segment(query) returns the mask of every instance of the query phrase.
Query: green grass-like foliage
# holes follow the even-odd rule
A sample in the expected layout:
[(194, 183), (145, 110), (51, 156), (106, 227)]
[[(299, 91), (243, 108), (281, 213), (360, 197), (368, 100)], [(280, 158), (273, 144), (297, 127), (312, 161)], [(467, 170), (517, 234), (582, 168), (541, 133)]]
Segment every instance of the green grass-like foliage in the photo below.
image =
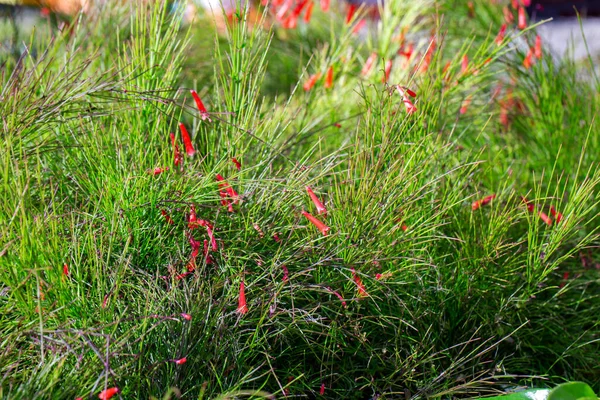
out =
[[(554, 57), (547, 48), (528, 70), (522, 65), (536, 32), (510, 26), (501, 45), (494, 40), (502, 22), (502, 5), (488, 2), (392, 0), (368, 29), (352, 34), (361, 14), (346, 26), (343, 13), (323, 13), (316, 3), (311, 23), (285, 31), (266, 13), (261, 30), (240, 11), (217, 32), (204, 14), (192, 26), (181, 27), (181, 13), (164, 4), (113, 5), (74, 19), (66, 30), (41, 25), (14, 49), (0, 52), (0, 175), (0, 397), (13, 399), (97, 397), (102, 390), (118, 386), (121, 398), (264, 398), (300, 396), (350, 399), (464, 397), (497, 393), (508, 383), (537, 387), (574, 379), (600, 388), (598, 215), (600, 132), (597, 122), (599, 87), (591, 65)], [(213, 226), (216, 250), (203, 252), (204, 239), (211, 248), (207, 226), (188, 226), (191, 208)], [(182, 121), (190, 133), (197, 154), (188, 158), (177, 125)], [(396, 84), (415, 90), (415, 111), (409, 114)], [(195, 88), (208, 108), (210, 120), (201, 118), (188, 91)], [(397, 55), (399, 32), (415, 45), (412, 58)], [(309, 212), (331, 228), (325, 237), (301, 213)], [(310, 186), (328, 210), (318, 215), (305, 188)], [(240, 195), (230, 211), (223, 203), (232, 201), (217, 173)], [(184, 163), (175, 167), (170, 132), (174, 132)], [(239, 313), (240, 283), (244, 282), (248, 312)], [(371, 73), (361, 74), (365, 61), (374, 51), (377, 55)], [(302, 90), (310, 75), (321, 74), (312, 90)], [(395, 59), (388, 81), (383, 83), (385, 61)], [(199, 254), (191, 264), (192, 243), (200, 242)], [(334, 71), (331, 88), (324, 87), (329, 67)]]

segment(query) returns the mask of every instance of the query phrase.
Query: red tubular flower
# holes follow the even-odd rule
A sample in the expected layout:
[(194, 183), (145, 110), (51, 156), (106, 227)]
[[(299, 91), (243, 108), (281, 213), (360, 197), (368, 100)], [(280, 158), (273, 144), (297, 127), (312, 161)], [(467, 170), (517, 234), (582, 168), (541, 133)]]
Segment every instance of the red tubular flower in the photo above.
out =
[(324, 395), (325, 391), (325, 385), (323, 382), (320, 387), (320, 392), (319, 390), (320, 395)]
[(552, 221), (550, 217), (543, 212), (541, 210), (538, 214), (541, 220), (549, 226), (552, 226)]
[(504, 18), (506, 23), (508, 24), (512, 24), (514, 21), (514, 17), (513, 13), (509, 10), (509, 8), (505, 6), (503, 9)]
[(468, 17), (472, 19), (475, 15), (474, 5), (472, 1), (470, 1), (467, 3), (468, 11)]
[[(208, 244), (208, 240), (205, 239), (203, 242), (203, 255), (205, 259), (206, 264), (209, 265), (214, 263), (214, 259), (213, 258), (211, 254), (210, 256), (210, 249)], [(216, 241), (215, 244), (216, 246)]]
[(280, 236), (279, 238), (278, 233), (276, 233), (272, 236), (276, 243), (280, 243), (281, 241)]
[(325, 88), (327, 89), (332, 88), (333, 84), (333, 66), (330, 66), (327, 71), (326, 74), (324, 85)]
[(191, 271), (186, 271), (186, 272), (178, 274), (175, 277), (176, 280), (181, 280), (190, 275), (194, 272)]
[(472, 210), (474, 211), (478, 209), (482, 206), (489, 204), (496, 196), (497, 195), (493, 194), (482, 199), (474, 201), (472, 204)]
[(416, 107), (408, 97), (404, 97), (403, 100), (406, 110), (408, 114), (411, 114), (417, 111), (417, 109)]
[(226, 207), (227, 207), (230, 212), (233, 212), (232, 202), (229, 200), (227, 192), (223, 190), (221, 190), (220, 189), (219, 194), (221, 198), (221, 204)]
[(465, 74), (468, 70), (469, 60), (467, 55), (465, 54), (462, 59), (461, 64), (461, 73)]
[(355, 35), (359, 33), (365, 26), (366, 25), (366, 21), (365, 19), (361, 19), (355, 26), (352, 31)]
[(246, 303), (245, 292), (245, 286), (244, 281), (241, 281), (240, 285), (239, 294), (239, 298), (237, 312), (241, 314), (244, 314), (248, 312), (248, 308)]
[(423, 60), (420, 67), (420, 71), (422, 72), (426, 72), (432, 60), (434, 52), (437, 44), (435, 36), (433, 36), (430, 41), (430, 44), (423, 58)]
[(279, 9), (276, 14), (276, 19), (281, 22), (284, 22), (284, 19), (285, 15), (291, 7), (293, 2), (293, 0), (286, 0)]
[(205, 259), (206, 264), (208, 265), (213, 263), (214, 261), (212, 257), (209, 252), (210, 252), (210, 250), (208, 244), (208, 240), (205, 239), (203, 242), (203, 255)]
[(413, 43), (408, 43), (410, 44), (406, 45), (403, 49), (399, 50), (398, 54), (403, 56), (406, 57), (407, 60), (411, 58), (414, 50), (414, 46)]
[(317, 209), (317, 214), (323, 214), (325, 218), (327, 215), (327, 210), (323, 204), (315, 194), (309, 186), (306, 187), (307, 192), (314, 204)]
[(330, 4), (330, 0), (320, 0), (320, 4), (321, 8), (324, 12), (327, 12), (329, 9)]
[(207, 111), (202, 101), (195, 90), (191, 89), (190, 92), (191, 93), (193, 98), (200, 113), (202, 121), (207, 120), (211, 123), (211, 120)]
[(193, 318), (192, 317), (190, 314), (184, 313), (179, 314), (186, 320), (189, 321)]
[(241, 164), (236, 158), (232, 158), (232, 162), (233, 162), (237, 170), (240, 171), (241, 169)]
[(195, 258), (191, 258), (189, 262), (187, 263), (186, 268), (188, 272), (193, 272), (195, 271), (197, 267), (196, 263)]
[(417, 94), (415, 92), (404, 86), (396, 85), (395, 87), (398, 92), (402, 97), (406, 97), (409, 96), (415, 98), (417, 97)]
[(192, 158), (195, 154), (195, 150), (188, 132), (184, 124), (183, 123), (179, 123), (179, 125), (187, 155)]
[(563, 274), (562, 281), (559, 285), (559, 288), (563, 288), (566, 284), (568, 279), (569, 279), (570, 273), (568, 272), (564, 272)]
[(522, 196), (521, 195), (522, 202), (525, 203), (527, 208), (530, 213), (534, 212), (535, 206), (535, 204), (527, 199), (526, 197)]
[(532, 59), (534, 54), (534, 52), (533, 48), (530, 48), (525, 58), (524, 57), (523, 65), (526, 69), (530, 69), (533, 63)]
[(228, 185), (226, 188), (226, 190), (228, 194), (231, 198), (234, 204), (237, 204), (239, 201), (239, 197), (238, 193), (234, 190), (232, 186)]
[(368, 295), (365, 289), (365, 287), (360, 277), (352, 267), (351, 272), (352, 270), (353, 279), (357, 286), (358, 293), (358, 297), (367, 297)]
[(196, 206), (192, 204), (190, 208), (190, 212), (188, 220), (188, 228), (190, 229), (194, 229), (198, 227), (199, 225), (197, 219), (195, 207)]
[(527, 26), (527, 22), (525, 8), (521, 6), (518, 9), (518, 27), (520, 30), (524, 30)]
[(325, 236), (327, 236), (328, 232), (329, 232), (330, 228), (318, 219), (307, 212), (303, 210), (301, 213)]
[(555, 219), (557, 224), (562, 220), (563, 216), (560, 212), (557, 212), (554, 206), (550, 206), (550, 210), (551, 214)]
[(345, 301), (341, 295), (336, 291), (330, 288), (331, 287), (326, 287), (326, 289), (335, 295), (341, 302), (344, 308), (345, 307), (346, 309), (347, 305)]
[(187, 360), (186, 357), (182, 357), (184, 358), (172, 360), (175, 364), (180, 365), (185, 364)]
[(395, 87), (397, 91), (402, 97), (403, 102), (406, 108), (407, 114), (411, 114), (417, 111), (417, 109), (411, 100), (410, 97), (416, 97), (416, 93), (409, 89), (405, 87), (398, 85), (395, 86)]
[(292, 12), (292, 15), (297, 18), (302, 12), (304, 8), (304, 7), (308, 5), (309, 1), (305, 0), (299, 0), (296, 6)]
[(63, 268), (63, 274), (68, 277), (69, 275), (69, 268), (67, 263), (64, 263)]
[(201, 243), (200, 241), (196, 241), (190, 233), (188, 238), (192, 249), (191, 258), (194, 259), (196, 258), (199, 253), (200, 247), (201, 247)]
[(155, 168), (147, 171), (148, 173), (153, 175), (155, 176), (159, 175), (164, 172), (168, 171), (170, 169), (167, 167), (164, 168), (158, 167)]
[(260, 238), (263, 238), (264, 236), (264, 234), (262, 230), (258, 224), (256, 223), (253, 224), (254, 229), (258, 232)]
[(170, 132), (170, 136), (172, 144), (174, 151), (174, 165), (177, 166), (181, 164), (182, 164), (183, 158), (176, 143), (176, 139), (174, 134)]
[(542, 57), (542, 41), (540, 35), (537, 35), (536, 38), (534, 49), (534, 55), (537, 59), (541, 59)]
[(208, 235), (210, 240), (212, 249), (213, 251), (217, 251), (218, 249), (217, 243), (213, 233), (212, 228), (210, 225), (208, 225), (206, 226)]
[[(211, 244), (213, 251), (217, 251), (218, 249), (217, 243), (213, 232), (214, 227), (210, 222), (206, 220), (200, 219), (195, 222), (195, 226), (201, 226), (206, 227), (207, 231), (207, 233), (211, 242)], [(207, 253), (206, 250), (205, 253)]]
[(390, 59), (385, 62), (384, 69), (384, 76), (382, 82), (385, 83), (389, 80), (390, 72), (391, 74), (392, 64), (392, 60)]
[(374, 64), (377, 59), (377, 53), (373, 52), (366, 61), (361, 71), (362, 76), (367, 76), (370, 72)]
[(496, 37), (495, 42), (499, 47), (503, 42), (505, 37), (505, 33), (507, 28), (507, 24), (503, 24), (500, 29), (497, 36)]
[[(227, 193), (227, 196), (231, 198), (233, 204), (237, 204), (239, 201), (239, 196), (237, 192), (231, 187), (220, 174), (216, 174), (216, 179), (218, 183), (219, 188), (223, 190)], [(223, 197), (223, 195), (220, 196)]]
[(295, 29), (297, 26), (297, 16), (293, 14), (287, 17), (283, 22), (283, 27), (286, 29)]
[(312, 15), (312, 11), (314, 6), (314, 2), (313, 1), (309, 1), (306, 10), (306, 12), (303, 19), (305, 23), (309, 24)]
[(511, 4), (514, 9), (517, 9), (519, 7), (519, 3), (518, 0), (511, 0)]
[(346, 21), (345, 19), (346, 24), (349, 24), (351, 22), (358, 7), (357, 6), (353, 4), (349, 4), (349, 7), (347, 12)]
[[(451, 61), (448, 61), (445, 65), (442, 71), (442, 75), (446, 76), (446, 74), (449, 69), (451, 65)], [(448, 77), (446, 77), (446, 82), (448, 79)]]
[(303, 87), (304, 91), (309, 91), (314, 86), (321, 75), (322, 74), (318, 73), (310, 76), (308, 80), (304, 83)]
[(119, 393), (119, 389), (116, 387), (111, 387), (113, 388), (109, 388), (99, 393), (98, 398), (101, 400), (108, 400), (118, 393)]
[(168, 214), (165, 210), (161, 210), (161, 213), (167, 222), (167, 223), (172, 225), (174, 223), (170, 216)]
[(101, 306), (104, 310), (107, 306), (110, 295), (110, 293), (108, 293), (104, 296), (103, 301)]
[(528, 7), (531, 5), (531, 0), (521, 0), (521, 1), (523, 5), (523, 6)]
[(282, 277), (283, 282), (287, 282), (288, 280), (289, 275), (289, 271), (287, 267), (285, 267), (287, 266), (282, 264), (281, 266), (284, 273), (283, 278)]
[(482, 198), (481, 204), (482, 206), (485, 205), (489, 204), (496, 196), (497, 195), (493, 194), (488, 196), (483, 199)]
[[(287, 386), (288, 386), (293, 382), (294, 378), (293, 376), (289, 376), (288, 378), (288, 382)], [(289, 395), (289, 388), (286, 387), (283, 392), (286, 397)]]
[(462, 103), (460, 110), (460, 113), (461, 115), (466, 113), (470, 104), (472, 100), (472, 96), (469, 95)]

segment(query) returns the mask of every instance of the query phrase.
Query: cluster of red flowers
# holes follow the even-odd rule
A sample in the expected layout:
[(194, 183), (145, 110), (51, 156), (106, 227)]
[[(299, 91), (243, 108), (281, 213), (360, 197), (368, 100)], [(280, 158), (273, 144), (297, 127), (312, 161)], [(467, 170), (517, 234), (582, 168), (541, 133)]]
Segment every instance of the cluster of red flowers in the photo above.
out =
[(535, 59), (541, 59), (542, 55), (542, 46), (541, 37), (537, 34), (535, 41), (535, 45), (529, 48), (528, 52), (524, 58), (523, 65), (526, 69), (530, 69)]
[[(531, 5), (531, 0), (511, 0), (512, 8), (517, 11), (517, 27), (519, 30), (523, 30), (527, 28), (527, 14), (525, 8)], [(523, 65), (526, 69), (530, 69), (535, 59), (542, 59), (542, 44), (541, 37), (537, 34), (534, 46), (530, 46), (528, 52), (523, 61)], [(513, 11), (507, 6), (503, 9), (505, 24), (502, 25), (495, 40), (496, 44), (500, 46), (503, 43), (507, 27), (509, 25), (513, 24), (515, 20)]]
[[(273, 15), (275, 15), (276, 20), (286, 29), (293, 29), (297, 27), (298, 20), (304, 11), (303, 21), (308, 24), (311, 19), (314, 3), (312, 0), (274, 0), (270, 2), (267, 0), (262, 0), (262, 5), (269, 8)], [(329, 7), (329, 0), (320, 2), (322, 7), (326, 7), (325, 12)]]
[[(306, 211), (302, 210), (301, 213), (325, 236), (327, 236), (330, 229), (330, 227)], [(309, 196), (313, 202), (317, 210), (317, 215), (322, 215), (325, 219), (327, 216), (327, 210), (323, 204), (315, 194), (309, 186), (307, 186), (306, 189)]]
[[(192, 250), (189, 262), (186, 267), (187, 271), (176, 275), (177, 280), (183, 279), (193, 273), (196, 268), (196, 261), (202, 246), (203, 250), (203, 259), (208, 264), (215, 263), (210, 251), (217, 251), (218, 247), (214, 232), (214, 225), (210, 222), (206, 220), (197, 218), (195, 205), (191, 203), (187, 224), (189, 231), (187, 234)], [(228, 184), (220, 174), (216, 174), (216, 179), (219, 187), (223, 205), (227, 206), (229, 210), (233, 212), (233, 204), (239, 203), (239, 197), (235, 190)], [(187, 129), (183, 123), (179, 123), (182, 140), (188, 157), (194, 157), (196, 153), (191, 137)], [(174, 166), (183, 169), (183, 156), (180, 151), (175, 134), (170, 133), (170, 137), (173, 150), (173, 154)], [(190, 90), (191, 94), (198, 109), (202, 120), (210, 122), (212, 121), (208, 112), (205, 106), (195, 90)], [(203, 247), (200, 242), (194, 239), (192, 231), (200, 227), (206, 228), (208, 239), (203, 241)], [(168, 224), (173, 225), (174, 221), (164, 208), (161, 213)], [(170, 169), (166, 168), (156, 168), (152, 171), (155, 176)], [(238, 170), (241, 168), (241, 163), (233, 157), (232, 161)]]
[[(294, 29), (298, 27), (298, 22), (301, 17), (305, 24), (310, 24), (314, 6), (314, 0), (262, 0), (261, 5), (268, 8), (270, 12), (281, 26), (286, 29)], [(347, 12), (345, 20), (346, 24), (350, 24), (354, 21), (356, 12), (358, 10), (358, 6), (354, 4), (347, 4)], [(320, 7), (323, 12), (328, 12), (330, 9), (330, 0), (319, 0)], [(353, 29), (353, 33), (358, 33), (366, 24), (366, 19), (360, 19)], [(372, 5), (369, 9), (369, 14), (374, 18), (378, 16), (378, 8)]]
[[(550, 213), (555, 220), (557, 224), (560, 223), (563, 218), (563, 215), (555, 209), (555, 208), (552, 204), (550, 207)], [(538, 211), (538, 215), (542, 221), (548, 225), (552, 227), (553, 221), (547, 214), (540, 210)], [(527, 206), (528, 212), (533, 213), (535, 212), (536, 206), (533, 202), (529, 201), (526, 197), (522, 196), (522, 202)]]
[[(186, 154), (190, 157), (194, 157), (196, 150), (195, 150), (189, 133), (186, 127), (183, 123), (179, 123), (180, 131)], [(174, 158), (174, 166), (179, 168), (181, 171), (183, 168), (183, 156), (178, 146), (176, 137), (174, 133), (170, 133), (171, 145), (172, 143)], [(210, 117), (202, 101), (195, 90), (190, 90), (193, 98), (199, 111), (200, 116), (203, 121), (207, 120), (211, 122)], [(162, 167), (157, 167), (148, 172), (156, 176), (169, 170), (169, 167), (160, 168)]]
[[(206, 220), (197, 218), (195, 205), (191, 204), (187, 221), (188, 239), (192, 250), (186, 272), (176, 275), (176, 279), (181, 279), (193, 273), (196, 267), (196, 261), (202, 247), (202, 255), (207, 265), (216, 262), (210, 253), (218, 251), (218, 244), (214, 232), (214, 225)], [(263, 6), (270, 7), (276, 18), (285, 28), (296, 28), (299, 19), (304, 12), (303, 22), (310, 23), (314, 4), (314, 0), (263, 0)], [(234, 212), (234, 205), (240, 204), (240, 196), (221, 174), (216, 174), (215, 178), (218, 186), (222, 206), (230, 212)], [(417, 94), (405, 86), (391, 85), (400, 96), (408, 114), (413, 114), (418, 110), (413, 102)], [(530, 0), (512, 0), (512, 7), (517, 13), (517, 29), (524, 30), (527, 26), (525, 7), (529, 6)], [(523, 66), (527, 69), (531, 68), (533, 60), (542, 58), (542, 43), (539, 34), (523, 61)], [(403, 30), (399, 38), (399, 48), (396, 55), (404, 59), (404, 65), (407, 66), (413, 56), (414, 44), (405, 42)], [(499, 46), (504, 42), (508, 26), (515, 22), (514, 12), (505, 6), (504, 11), (505, 23), (501, 26), (494, 42)], [(427, 71), (432, 61), (437, 42), (433, 35), (418, 67), (420, 72)], [(194, 157), (196, 153), (191, 137), (185, 125), (180, 122), (179, 127), (185, 152), (188, 157)], [(174, 166), (182, 171), (184, 158), (180, 150), (175, 133), (170, 133)], [(303, 209), (300, 213), (326, 237), (331, 228), (318, 218)], [(327, 218), (327, 208), (308, 185), (305, 190), (316, 208), (317, 215)], [(245, 282), (243, 278), (239, 285), (237, 313), (246, 314), (249, 310), (246, 299)], [(550, 205), (550, 213), (552, 218), (542, 211), (538, 211), (539, 218), (550, 227), (553, 223), (552, 217), (558, 224), (564, 216)], [(191, 94), (200, 114), (201, 120), (211, 122), (210, 115), (196, 91), (190, 90)], [(355, 269), (351, 267), (352, 279), (357, 289), (357, 297), (362, 298), (368, 296), (365, 286)], [(370, 75), (379, 55), (374, 52), (367, 59), (360, 73), (365, 77)], [(330, 65), (324, 74), (323, 87), (329, 90), (334, 85), (334, 66)], [(490, 204), (497, 196), (493, 194), (472, 202), (473, 211)], [(117, 386), (103, 390), (97, 397), (101, 400), (108, 400), (120, 392)], [(389, 59), (384, 62), (382, 83), (388, 83), (394, 60)], [(310, 76), (303, 86), (305, 91), (311, 90), (321, 78), (321, 72)], [(208, 239), (204, 239), (202, 243), (193, 237), (193, 231), (201, 227), (205, 228)], [(346, 24), (353, 22), (357, 6), (350, 4), (346, 18)], [(154, 177), (169, 171), (169, 167), (156, 167), (147, 171)], [(503, 104), (501, 112), (501, 122), (507, 126), (507, 108), (510, 103), (507, 99)], [(461, 63), (461, 71), (463, 75), (469, 73), (469, 59), (465, 54)], [(466, 113), (472, 97), (468, 96), (463, 102), (460, 109), (461, 114)], [(328, 12), (330, 5), (330, 0), (320, 0), (321, 10)], [(289, 280), (289, 271), (285, 265), (281, 265), (284, 283)], [(530, 213), (535, 212), (536, 205), (522, 197)], [(327, 287), (341, 302), (345, 308), (347, 303), (340, 294), (331, 288)], [(160, 211), (168, 224), (175, 223), (165, 209)], [(187, 357), (169, 360), (178, 366), (186, 363)], [(232, 161), (237, 170), (241, 171), (241, 163), (234, 157)], [(361, 19), (355, 28), (355, 33), (364, 26), (365, 21)], [(264, 234), (258, 224), (252, 224), (262, 238)], [(70, 275), (68, 265), (64, 263), (63, 272), (66, 277)], [(181, 312), (182, 319), (190, 321), (193, 316)], [(384, 279), (391, 275), (378, 273), (376, 279)], [(321, 383), (319, 392), (322, 396), (325, 391), (325, 384)], [(273, 237), (276, 242), (281, 242), (276, 232)], [(402, 230), (406, 232), (407, 226), (402, 223)], [(447, 63), (443, 73), (449, 68)], [(564, 276), (565, 281), (568, 277), (568, 272)], [(507, 98), (512, 97), (509, 91)], [(470, 11), (474, 7), (470, 4)]]
[[(382, 83), (387, 83), (390, 79), (391, 72), (395, 61), (399, 58), (404, 59), (400, 68), (406, 68), (413, 57), (414, 51), (414, 43), (406, 43), (405, 36), (408, 28), (404, 28), (401, 32), (395, 39), (398, 44), (398, 49), (396, 53), (392, 58), (384, 60), (383, 69)], [(324, 76), (323, 87), (328, 89), (333, 87), (334, 75), (334, 66), (330, 64), (324, 74), (322, 71), (308, 76), (303, 86), (304, 91), (309, 91), (315, 86), (322, 76)], [(432, 60), (436, 47), (436, 42), (435, 37), (433, 37), (423, 57), (423, 61), (419, 67), (419, 71), (426, 72)], [(367, 59), (361, 70), (361, 75), (365, 77), (369, 76), (373, 70), (379, 56), (374, 51)], [(346, 18), (346, 22), (349, 23), (354, 20), (354, 16), (357, 10), (355, 5), (350, 4)], [(366, 25), (366, 20), (360, 20), (353, 30), (356, 32)], [(415, 112), (416, 108), (409, 108)]]
[(407, 114), (411, 114), (417, 111), (417, 109), (411, 99), (412, 98), (416, 98), (416, 93), (406, 87), (398, 85), (395, 85), (394, 87), (401, 97), (406, 109)]
[[(334, 74), (334, 70), (333, 66), (329, 66), (326, 72), (325, 79), (323, 85), (323, 87), (330, 90), (333, 86)], [(303, 88), (306, 92), (312, 89), (321, 77), (321, 73), (317, 73), (310, 76), (304, 84)]]
[[(511, 0), (512, 9), (506, 5), (503, 10), (505, 22), (501, 27), (495, 39), (495, 43), (500, 47), (504, 42), (507, 28), (515, 22), (514, 13), (515, 9), (517, 13), (517, 29), (524, 30), (527, 26), (527, 16), (525, 8), (531, 5), (531, 0)], [(515, 107), (522, 108), (522, 103), (515, 99), (511, 87), (506, 92), (506, 96), (499, 102), (500, 106), (500, 122), (506, 128), (510, 126), (509, 114), (510, 110)], [(542, 44), (542, 38), (536, 34), (534, 44), (529, 46), (528, 51), (525, 56), (522, 64), (525, 69), (530, 69), (533, 65), (536, 59), (541, 59), (543, 55)], [(495, 98), (502, 88), (499, 85), (491, 98)]]
[[(481, 199), (477, 200), (472, 203), (472, 209), (473, 211), (477, 210), (481, 207), (486, 205), (492, 202), (496, 198), (496, 194), (492, 194)], [(563, 218), (563, 215), (555, 209), (555, 207), (551, 205), (549, 209), (551, 214), (553, 218), (555, 218), (556, 223), (560, 223)], [(526, 197), (522, 196), (521, 198), (523, 203), (526, 205), (528, 211), (531, 213), (535, 212), (536, 205), (533, 202), (529, 201)], [(539, 211), (538, 214), (541, 220), (549, 226), (552, 226), (553, 221), (547, 214), (542, 211)]]

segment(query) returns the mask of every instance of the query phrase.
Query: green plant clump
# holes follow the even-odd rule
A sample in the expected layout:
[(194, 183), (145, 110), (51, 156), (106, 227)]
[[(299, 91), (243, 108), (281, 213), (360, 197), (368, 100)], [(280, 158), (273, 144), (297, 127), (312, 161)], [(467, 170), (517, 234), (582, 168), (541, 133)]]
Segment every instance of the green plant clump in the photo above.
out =
[[(15, 43), (10, 29), (0, 29), (0, 177), (0, 399), (151, 398), (227, 399), (248, 398), (416, 399), (485, 396), (527, 387), (552, 387), (569, 379), (585, 382), (597, 393), (600, 388), (600, 258), (598, 248), (600, 169), (599, 82), (590, 59), (557, 58), (536, 37), (535, 26), (519, 29), (510, 1), (390, 0), (375, 20), (362, 8), (346, 21), (346, 5), (332, 2), (327, 13), (316, 2), (309, 24), (300, 16), (295, 29), (285, 29), (269, 5), (252, 14), (239, 10), (214, 28), (211, 14), (199, 12), (193, 24), (182, 24), (182, 11), (163, 2), (113, 3), (54, 28), (44, 20)], [(510, 14), (516, 20), (499, 33)], [(197, 91), (200, 109), (189, 91)]]

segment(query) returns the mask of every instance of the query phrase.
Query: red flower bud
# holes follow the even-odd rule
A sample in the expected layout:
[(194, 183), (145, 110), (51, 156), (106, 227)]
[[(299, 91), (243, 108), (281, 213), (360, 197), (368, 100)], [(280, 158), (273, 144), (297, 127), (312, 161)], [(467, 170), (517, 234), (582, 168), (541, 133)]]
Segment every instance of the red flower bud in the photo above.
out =
[(187, 155), (190, 157), (194, 156), (196, 151), (195, 150), (188, 132), (184, 124), (183, 123), (179, 123), (179, 125)]

